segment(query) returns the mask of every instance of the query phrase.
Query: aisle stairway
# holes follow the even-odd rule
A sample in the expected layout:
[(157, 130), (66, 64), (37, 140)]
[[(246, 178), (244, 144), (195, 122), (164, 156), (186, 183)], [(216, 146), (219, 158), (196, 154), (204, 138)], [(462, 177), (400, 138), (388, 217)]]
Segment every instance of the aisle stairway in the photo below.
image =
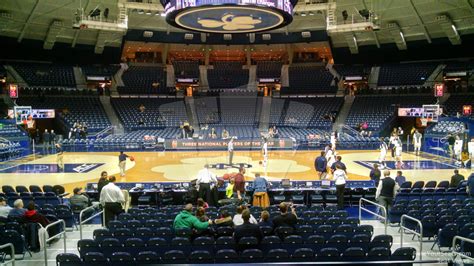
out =
[(110, 97), (106, 96), (100, 96), (100, 100), (109, 120), (114, 128), (114, 134), (123, 134), (124, 132), (124, 128), (116, 113), (112, 106), (110, 101)]
[(345, 123), (346, 119), (349, 114), (350, 110), (355, 99), (355, 96), (346, 95), (345, 98), (344, 104), (343, 105), (339, 112), (335, 122), (333, 125), (333, 131), (335, 130), (339, 130)]

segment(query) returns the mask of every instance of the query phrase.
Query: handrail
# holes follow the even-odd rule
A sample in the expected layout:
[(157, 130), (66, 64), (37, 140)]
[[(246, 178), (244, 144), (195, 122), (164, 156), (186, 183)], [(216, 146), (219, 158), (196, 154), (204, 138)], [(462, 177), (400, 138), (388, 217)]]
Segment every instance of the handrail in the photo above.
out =
[(12, 263), (13, 266), (15, 266), (15, 249), (13, 244), (12, 243), (8, 243), (6, 244), (0, 245), (0, 249), (4, 249), (5, 248), (10, 247), (11, 252), (10, 259), (11, 260), (5, 261), (1, 264), (4, 265), (5, 265), (9, 263)]
[(43, 235), (43, 242), (45, 266), (49, 265), (48, 264), (47, 247), (47, 242), (59, 236), (64, 235), (63, 240), (64, 238), (64, 253), (68, 252), (67, 251), (66, 246), (66, 225), (65, 221), (62, 219), (47, 225), (45, 228), (46, 233), (49, 228), (58, 224), (61, 224), (62, 226), (62, 231), (57, 234), (46, 239), (46, 234)]
[(97, 213), (96, 213), (88, 218), (84, 220), (82, 220), (84, 212), (90, 209), (95, 209), (95, 206), (90, 206), (82, 210), (81, 211), (79, 215), (79, 222), (80, 240), (84, 239), (83, 238), (82, 227), (83, 224), (100, 215), (103, 213), (103, 210)]
[[(401, 217), (400, 223), (401, 233), (401, 240), (400, 247), (403, 247), (403, 240), (404, 232), (406, 229), (409, 233), (410, 232), (419, 237), (420, 248), (419, 253), (420, 251), (420, 260), (422, 260), (422, 255), (423, 239), (423, 226), (421, 221), (413, 217), (403, 214)], [(408, 228), (404, 226), (404, 223), (405, 219), (411, 220), (417, 223), (419, 227), (419, 233), (414, 230)]]
[[(456, 241), (459, 240), (470, 243), (474, 244), (474, 239), (471, 239), (456, 235), (453, 239), (452, 251), (453, 257), (453, 263), (456, 257), (456, 256), (460, 256), (462, 260), (464, 258), (474, 261), (474, 257), (470, 257), (473, 256), (474, 256), (473, 254), (468, 253), (458, 252), (456, 249)], [(470, 254), (471, 256), (469, 256)]]
[[(384, 220), (385, 234), (387, 234), (388, 219), (388, 215), (386, 207), (375, 202), (368, 200), (364, 198), (360, 198), (359, 203), (359, 223), (361, 222), (362, 218), (362, 210), (363, 210), (375, 216)], [(363, 207), (362, 206), (362, 202), (366, 202), (373, 205), (378, 207), (382, 209), (384, 215), (381, 215)]]

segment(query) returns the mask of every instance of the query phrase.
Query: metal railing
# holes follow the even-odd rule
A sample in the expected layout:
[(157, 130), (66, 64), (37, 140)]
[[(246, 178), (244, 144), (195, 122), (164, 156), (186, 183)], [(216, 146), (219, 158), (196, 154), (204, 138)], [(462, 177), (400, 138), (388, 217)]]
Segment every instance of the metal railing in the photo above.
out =
[(474, 261), (474, 255), (469, 253), (461, 252), (459, 252), (456, 248), (456, 244), (457, 240), (459, 240), (473, 244), (474, 244), (474, 239), (471, 239), (456, 235), (453, 239), (452, 251), (453, 257), (453, 263), (458, 255), (462, 259), (466, 259)]
[(96, 213), (88, 218), (82, 221), (83, 215), (87, 210), (95, 209), (97, 207), (93, 206), (90, 206), (82, 210), (81, 211), (79, 215), (79, 224), (80, 240), (84, 239), (83, 238), (83, 236), (82, 225), (96, 217), (103, 214), (104, 211), (102, 210)]
[[(384, 223), (384, 226), (385, 234), (387, 234), (388, 219), (388, 215), (386, 207), (375, 202), (368, 200), (364, 198), (361, 198), (359, 201), (359, 223), (361, 222), (362, 218), (362, 211), (364, 211), (373, 215), (381, 219), (383, 219)], [(362, 203), (365, 202), (378, 207), (379, 208), (383, 211), (383, 215), (381, 215), (378, 213), (372, 211), (362, 206)]]
[(15, 266), (15, 249), (13, 244), (11, 243), (6, 243), (8, 244), (0, 245), (0, 250), (2, 250), (9, 247), (11, 251), (10, 256), (10, 260), (6, 260), (1, 263), (1, 265), (5, 265), (9, 263), (12, 263), (13, 266)]
[(45, 264), (43, 265), (47, 266), (48, 264), (47, 244), (47, 242), (51, 240), (61, 236), (62, 235), (64, 235), (63, 239), (64, 241), (64, 253), (68, 252), (67, 251), (66, 246), (66, 225), (65, 221), (61, 219), (48, 225), (44, 228), (47, 233), (48, 231), (48, 229), (59, 224), (63, 225), (61, 226), (62, 231), (57, 234), (46, 239), (46, 232), (43, 236), (44, 259)]
[[(417, 236), (418, 236), (420, 248), (419, 247), (420, 256), (420, 260), (422, 260), (423, 234), (423, 226), (421, 221), (413, 217), (412, 217), (405, 214), (401, 216), (400, 224), (401, 234), (400, 247), (403, 247), (403, 238), (405, 230)], [(403, 225), (405, 220), (409, 220), (413, 221), (417, 223), (419, 227), (419, 232), (417, 232)]]

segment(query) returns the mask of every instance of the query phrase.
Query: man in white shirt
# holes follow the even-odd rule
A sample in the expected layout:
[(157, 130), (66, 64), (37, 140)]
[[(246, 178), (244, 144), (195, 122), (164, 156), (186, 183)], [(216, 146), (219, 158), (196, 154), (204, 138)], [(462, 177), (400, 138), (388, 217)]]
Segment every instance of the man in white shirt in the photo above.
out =
[(119, 187), (115, 185), (116, 177), (112, 175), (109, 179), (109, 183), (102, 188), (100, 195), (100, 203), (104, 206), (105, 218), (105, 224), (107, 228), (109, 221), (115, 219), (115, 215), (116, 216), (123, 212), (122, 205), (125, 201), (124, 195)]
[(418, 156), (420, 151), (421, 147), (422, 134), (417, 130), (416, 129), (413, 135), (414, 151), (417, 156)]
[(346, 172), (343, 170), (341, 165), (337, 164), (335, 165), (336, 169), (333, 174), (333, 179), (335, 182), (336, 188), (336, 192), (338, 209), (342, 210), (343, 208), (344, 210), (344, 198), (345, 186), (347, 178)]
[(0, 217), (2, 217), (7, 218), (9, 213), (12, 209), (11, 207), (7, 205), (6, 199), (2, 197), (0, 197)]
[(229, 159), (229, 165), (232, 165), (234, 149), (233, 143), (234, 137), (231, 137), (228, 143), (228, 147)]
[(217, 179), (214, 173), (213, 173), (209, 170), (209, 166), (210, 165), (206, 164), (203, 169), (198, 172), (197, 178), (196, 185), (198, 189), (199, 197), (206, 200), (207, 203), (210, 203), (212, 199), (211, 198), (211, 184), (215, 184), (217, 183)]
[(263, 156), (263, 167), (265, 168), (267, 167), (268, 155), (268, 145), (267, 140), (265, 137), (263, 140), (262, 150)]

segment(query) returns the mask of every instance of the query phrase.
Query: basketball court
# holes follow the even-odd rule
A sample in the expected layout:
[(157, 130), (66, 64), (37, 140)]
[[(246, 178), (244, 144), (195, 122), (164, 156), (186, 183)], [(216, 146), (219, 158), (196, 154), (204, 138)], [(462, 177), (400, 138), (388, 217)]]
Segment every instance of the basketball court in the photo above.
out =
[[(255, 173), (262, 173), (270, 180), (276, 181), (285, 178), (292, 180), (316, 180), (317, 176), (314, 167), (314, 161), (321, 151), (273, 151), (269, 152), (269, 162), (265, 169), (260, 163), (261, 155), (260, 151), (236, 151), (234, 155), (234, 167), (226, 167), (228, 159), (226, 151), (175, 151), (153, 152), (128, 152), (135, 158), (135, 162), (127, 161), (127, 171), (125, 177), (119, 177), (118, 158), (118, 153), (111, 152), (65, 153), (64, 159), (65, 165), (65, 172), (59, 172), (56, 163), (56, 155), (36, 156), (31, 156), (15, 162), (1, 165), (0, 172), (0, 179), (3, 185), (34, 185), (57, 184), (64, 185), (67, 191), (71, 192), (74, 187), (84, 187), (89, 182), (97, 182), (101, 172), (106, 171), (111, 175), (115, 175), (119, 182), (183, 182), (193, 180), (204, 164), (210, 164), (217, 176), (237, 172), (240, 165), (246, 168), (246, 176), (250, 181)], [(410, 153), (403, 153), (403, 159), (405, 164), (402, 170), (408, 181), (449, 180), (453, 173), (453, 170), (457, 168), (452, 160), (425, 153), (418, 157)], [(379, 151), (359, 150), (338, 151), (347, 167), (348, 175), (350, 180), (368, 180), (368, 176), (373, 164), (377, 162)], [(387, 155), (387, 167), (392, 170), (392, 176), (396, 176), (395, 160)], [(461, 169), (460, 174), (468, 176), (471, 170)]]

